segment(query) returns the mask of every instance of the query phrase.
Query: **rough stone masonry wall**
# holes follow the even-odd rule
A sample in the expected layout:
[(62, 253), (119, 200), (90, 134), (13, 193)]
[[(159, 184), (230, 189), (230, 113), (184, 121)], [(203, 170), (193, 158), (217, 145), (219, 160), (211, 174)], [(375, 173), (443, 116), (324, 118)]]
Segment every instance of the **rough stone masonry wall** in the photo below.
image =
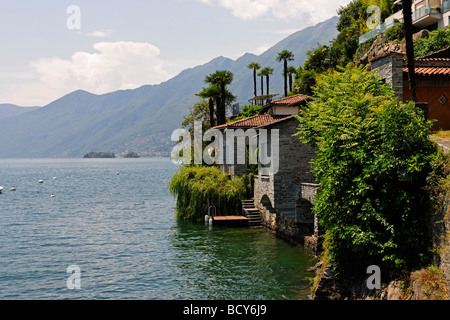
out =
[[(296, 118), (278, 123), (270, 129), (279, 129), (280, 143), (280, 153), (279, 172), (274, 176), (265, 177), (259, 176), (255, 177), (255, 192), (254, 196), (256, 205), (262, 213), (263, 222), (266, 228), (274, 232), (277, 236), (295, 244), (303, 245), (306, 236), (311, 234), (306, 226), (305, 222), (298, 218), (296, 214), (297, 201), (300, 199), (302, 190), (301, 184), (305, 182), (308, 183), (315, 183), (314, 177), (311, 171), (312, 167), (311, 161), (315, 156), (314, 150), (308, 146), (301, 143), (298, 138), (291, 136), (297, 132), (298, 122)], [(274, 210), (270, 210), (261, 203), (265, 194), (270, 201)]]
[(378, 69), (376, 73), (386, 80), (386, 83), (390, 84), (394, 90), (400, 101), (403, 101), (403, 55), (396, 53), (392, 53), (371, 63), (372, 70)]
[(297, 132), (298, 122), (295, 118), (291, 120), (282, 122), (272, 128), (280, 130), (280, 162), (278, 174), (274, 178), (275, 201), (274, 206), (280, 213), (295, 212), (296, 202), (299, 198), (301, 194), (301, 183), (314, 183), (315, 181), (312, 171), (312, 166), (311, 162), (315, 155), (314, 150), (308, 146), (300, 142), (298, 137), (291, 136)]

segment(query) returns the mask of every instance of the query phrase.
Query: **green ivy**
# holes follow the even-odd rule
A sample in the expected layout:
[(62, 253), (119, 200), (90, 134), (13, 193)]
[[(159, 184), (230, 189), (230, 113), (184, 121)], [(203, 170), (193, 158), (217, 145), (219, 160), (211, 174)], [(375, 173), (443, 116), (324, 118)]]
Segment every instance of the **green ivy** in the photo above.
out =
[(388, 271), (397, 270), (416, 265), (427, 259), (431, 243), (428, 232), (429, 220), (427, 216), (429, 204), (429, 196), (425, 189), (427, 177), (432, 170), (432, 163), (437, 153), (436, 144), (428, 139), (431, 123), (424, 120), (422, 111), (411, 106), (399, 103), (392, 89), (381, 82), (379, 77), (363, 68), (350, 64), (345, 68), (319, 75), (314, 91), (316, 98), (297, 118), (300, 122), (298, 135), (301, 141), (310, 145), (316, 149), (317, 156), (314, 161), (313, 172), (320, 183), (314, 209), (327, 233), (330, 265), (339, 273), (352, 274), (364, 272), (369, 265), (376, 264)]

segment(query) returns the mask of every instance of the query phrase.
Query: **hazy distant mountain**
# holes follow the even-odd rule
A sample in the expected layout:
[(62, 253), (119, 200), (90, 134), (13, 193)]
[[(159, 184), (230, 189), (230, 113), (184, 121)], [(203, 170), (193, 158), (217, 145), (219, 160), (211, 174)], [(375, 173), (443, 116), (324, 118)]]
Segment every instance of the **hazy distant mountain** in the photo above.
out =
[(0, 119), (15, 117), (16, 116), (39, 109), (39, 107), (26, 107), (26, 108), (10, 104), (0, 104)]
[(234, 73), (234, 81), (230, 87), (234, 95), (238, 96), (238, 102), (245, 104), (253, 95), (253, 73), (246, 66), (252, 62), (259, 62), (263, 67), (270, 66), (275, 69), (271, 79), (271, 93), (283, 93), (282, 63), (276, 61), (277, 53), (285, 49), (295, 53), (295, 60), (290, 64), (297, 67), (303, 64), (308, 50), (320, 43), (327, 43), (338, 35), (336, 28), (337, 16), (315, 26), (307, 28), (292, 35), (277, 44), (259, 56), (247, 53), (235, 61), (224, 57), (219, 57), (201, 66), (185, 70), (173, 78), (159, 85), (146, 86), (133, 90), (118, 91), (103, 95), (96, 95), (80, 90), (69, 94), (42, 108), (7, 119), (0, 119), (0, 128), (2, 137), (0, 141), (0, 157), (80, 157), (89, 152), (113, 152), (117, 154), (134, 151), (142, 155), (168, 155), (173, 145), (170, 139), (171, 132), (180, 127), (181, 120), (188, 112), (189, 107), (200, 99), (194, 95), (205, 86), (204, 81), (205, 76), (218, 70), (229, 70)]

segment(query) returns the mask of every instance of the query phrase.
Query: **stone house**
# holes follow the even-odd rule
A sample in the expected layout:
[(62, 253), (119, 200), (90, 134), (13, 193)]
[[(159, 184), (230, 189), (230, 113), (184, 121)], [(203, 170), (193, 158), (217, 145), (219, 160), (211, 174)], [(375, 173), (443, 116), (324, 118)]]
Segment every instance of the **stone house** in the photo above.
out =
[[(224, 131), (231, 129), (252, 129), (259, 133), (262, 128), (269, 132), (278, 131), (279, 160), (277, 173), (273, 173), (259, 161), (258, 173), (254, 178), (254, 206), (259, 209), (264, 226), (275, 233), (280, 237), (298, 245), (305, 245), (315, 251), (315, 240), (318, 234), (317, 220), (311, 211), (312, 203), (317, 190), (317, 186), (313, 175), (311, 162), (315, 155), (314, 149), (300, 142), (298, 137), (292, 135), (297, 134), (298, 120), (293, 116), (298, 113), (300, 108), (313, 98), (299, 94), (271, 102), (263, 107), (259, 115), (213, 128)], [(234, 162), (221, 165), (221, 170), (231, 175), (242, 175), (249, 172), (248, 164), (235, 164)], [(272, 150), (272, 140), (268, 139), (267, 150)]]
[[(428, 106), (428, 119), (432, 120), (436, 120), (432, 129), (436, 131), (441, 130), (450, 130), (450, 47), (415, 60), (415, 67), (417, 83), (416, 93), (419, 103), (426, 103)], [(390, 84), (401, 101), (405, 102), (411, 98), (408, 77), (408, 70), (406, 66), (405, 52), (395, 51), (386, 51), (386, 52), (371, 59), (369, 62), (372, 69), (378, 69), (377, 74), (384, 78), (386, 82)]]

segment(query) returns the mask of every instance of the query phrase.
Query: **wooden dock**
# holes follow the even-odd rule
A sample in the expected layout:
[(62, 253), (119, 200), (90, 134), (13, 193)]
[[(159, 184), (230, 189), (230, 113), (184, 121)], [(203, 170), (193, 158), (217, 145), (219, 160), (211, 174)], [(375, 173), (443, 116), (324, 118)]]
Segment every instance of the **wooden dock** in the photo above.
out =
[(247, 218), (243, 216), (217, 216), (213, 217), (213, 225), (217, 226), (236, 227), (248, 227), (249, 223), (248, 218)]
[(232, 227), (243, 227), (258, 228), (262, 226), (262, 222), (261, 217), (259, 210), (255, 206), (253, 200), (242, 200), (242, 215), (218, 216), (213, 216), (213, 225), (219, 226)]

